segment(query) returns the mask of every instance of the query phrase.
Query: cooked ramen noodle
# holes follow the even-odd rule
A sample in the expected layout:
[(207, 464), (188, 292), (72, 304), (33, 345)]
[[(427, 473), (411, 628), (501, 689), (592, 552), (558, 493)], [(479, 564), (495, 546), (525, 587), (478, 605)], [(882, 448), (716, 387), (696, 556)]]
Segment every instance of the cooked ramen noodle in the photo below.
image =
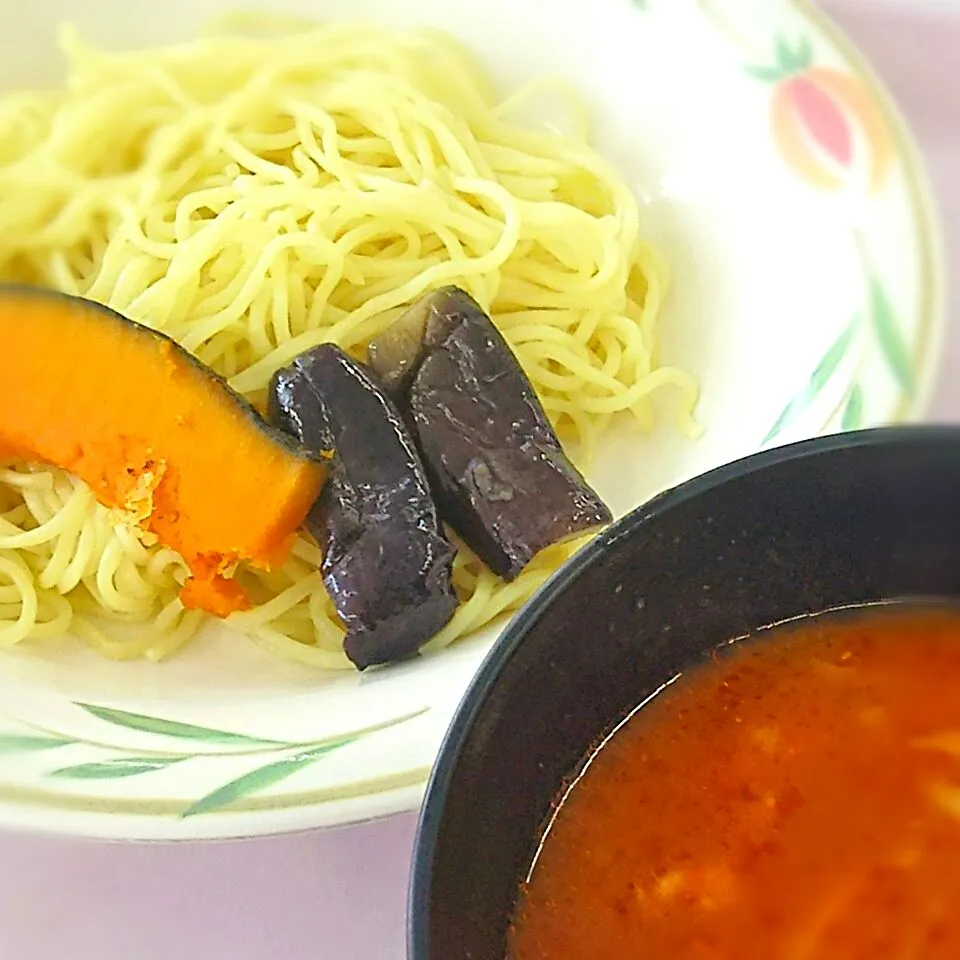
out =
[[(66, 29), (61, 40), (70, 67), (63, 88), (0, 97), (0, 280), (39, 284), (90, 298), (171, 336), (261, 408), (272, 372), (308, 348), (330, 340), (362, 359), (367, 343), (421, 294), (442, 284), (458, 284), (487, 309), (515, 352), (555, 426), (582, 465), (616, 414), (630, 413), (643, 430), (654, 426), (653, 395), (673, 389), (678, 427), (692, 435), (696, 384), (689, 372), (658, 363), (658, 321), (669, 281), (666, 264), (641, 236), (638, 205), (620, 176), (582, 139), (527, 127), (512, 118), (530, 90), (501, 101), (469, 53), (446, 35), (339, 24), (288, 29), (247, 21), (185, 45), (117, 54), (91, 49)], [(7, 461), (0, 472), (0, 644), (39, 641), (71, 632), (110, 657), (160, 659), (184, 645), (202, 625), (204, 614), (183, 609), (176, 594), (188, 571), (176, 552), (143, 542), (125, 518), (99, 504), (83, 482), (46, 465)], [(318, 572), (319, 548), (303, 533), (282, 570), (236, 572), (255, 604), (230, 618), (230, 625), (275, 654), (322, 667), (343, 667), (342, 632)], [(440, 648), (520, 604), (576, 546), (547, 549), (513, 583), (502, 583), (462, 547), (455, 562), (455, 585), (462, 602), (454, 618), (427, 647)], [(143, 626), (117, 631), (116, 621)]]

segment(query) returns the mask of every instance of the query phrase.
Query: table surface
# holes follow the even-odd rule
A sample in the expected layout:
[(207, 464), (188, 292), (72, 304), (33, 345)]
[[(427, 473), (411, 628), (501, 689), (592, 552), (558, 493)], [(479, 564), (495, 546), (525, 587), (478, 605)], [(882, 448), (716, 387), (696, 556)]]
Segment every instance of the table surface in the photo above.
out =
[[(108, 844), (28, 836), (0, 835), (0, 956), (28, 960), (286, 960), (401, 960), (404, 956), (404, 903), (416, 818), (403, 816), (361, 827), (234, 843), (187, 846)], [(941, 200), (948, 242), (950, 275), (960, 273), (960, 178), (950, 174), (960, 170), (960, 90), (946, 79), (952, 51), (960, 47), (960, 0), (824, 0), (824, 4), (873, 60), (905, 111), (922, 145)], [(960, 376), (941, 376), (930, 417), (937, 420), (960, 420)], [(960, 296), (954, 291), (943, 369), (960, 373)]]

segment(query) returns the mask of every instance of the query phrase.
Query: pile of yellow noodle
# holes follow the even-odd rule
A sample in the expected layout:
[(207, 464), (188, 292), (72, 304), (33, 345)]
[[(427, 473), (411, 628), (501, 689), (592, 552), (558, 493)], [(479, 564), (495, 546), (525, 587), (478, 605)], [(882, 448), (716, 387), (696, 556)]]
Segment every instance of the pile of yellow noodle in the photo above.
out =
[[(298, 26), (295, 30), (221, 33), (181, 46), (120, 54), (92, 50), (64, 31), (69, 70), (65, 88), (0, 96), (0, 279), (38, 283), (91, 298), (172, 336), (259, 405), (272, 372), (312, 345), (332, 340), (363, 358), (366, 342), (423, 292), (443, 284), (458, 283), (488, 309), (516, 352), (559, 431), (583, 462), (615, 413), (629, 410), (644, 430), (652, 426), (651, 394), (678, 387), (681, 428), (690, 429), (697, 384), (687, 372), (657, 363), (657, 322), (668, 279), (664, 263), (640, 238), (638, 205), (617, 173), (583, 141), (525, 127), (510, 118), (523, 94), (501, 103), (470, 54), (447, 36), (352, 25)], [(98, 505), (84, 483), (42, 464), (0, 463), (0, 645), (56, 637), (70, 631), (110, 657), (160, 659), (188, 641), (205, 618), (180, 606), (176, 592), (187, 571), (178, 556), (160, 546), (144, 546), (124, 518)], [(319, 550), (302, 534), (286, 567), (272, 573), (239, 571), (257, 605), (231, 618), (230, 625), (278, 655), (323, 667), (345, 667), (340, 627), (317, 570)], [(429, 648), (441, 647), (523, 602), (573, 549), (569, 546), (546, 551), (511, 585), (500, 582), (463, 548), (456, 561), (455, 582), (463, 605)], [(143, 625), (111, 633), (110, 620)], [(50, 397), (50, 417), (63, 400)]]

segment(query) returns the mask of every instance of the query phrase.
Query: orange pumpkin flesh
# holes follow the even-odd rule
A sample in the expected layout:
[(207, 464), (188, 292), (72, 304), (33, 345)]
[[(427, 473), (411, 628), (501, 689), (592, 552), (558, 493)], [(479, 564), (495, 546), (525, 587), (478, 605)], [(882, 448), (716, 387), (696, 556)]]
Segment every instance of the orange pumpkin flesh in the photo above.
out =
[(127, 510), (140, 527), (182, 555), (192, 572), (180, 595), (184, 604), (222, 617), (248, 604), (242, 588), (226, 576), (240, 560), (266, 569), (283, 562), (296, 532), (319, 493), (325, 477), (324, 468), (269, 425), (220, 378), (168, 338), (91, 301), (36, 288), (0, 285), (0, 338), (7, 360), (2, 378), (6, 400), (0, 419), (0, 455), (52, 463), (84, 479), (102, 504)]

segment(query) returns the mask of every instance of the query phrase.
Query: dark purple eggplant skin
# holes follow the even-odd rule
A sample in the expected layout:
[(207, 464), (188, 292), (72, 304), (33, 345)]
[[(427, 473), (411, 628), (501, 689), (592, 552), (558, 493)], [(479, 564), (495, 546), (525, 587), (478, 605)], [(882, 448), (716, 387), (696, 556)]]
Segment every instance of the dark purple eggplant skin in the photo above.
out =
[(529, 381), (502, 335), (479, 305), (458, 287), (447, 287), (433, 292), (413, 307), (400, 348), (392, 347), (382, 339), (371, 344), (371, 361), (412, 425), (443, 517), (495, 574), (508, 581), (516, 578), (538, 552), (548, 546), (611, 522), (611, 512), (566, 456)]
[(329, 477), (306, 523), (324, 553), (320, 569), (329, 594), (347, 630), (343, 649), (359, 670), (410, 657), (451, 619), (458, 603), (452, 583), (452, 563), (456, 551), (444, 535), (421, 459), (405, 421), (372, 374), (334, 345), (324, 344), (302, 354), (275, 374), (270, 386), (268, 416), (272, 423), (294, 436), (304, 447), (330, 457)]

